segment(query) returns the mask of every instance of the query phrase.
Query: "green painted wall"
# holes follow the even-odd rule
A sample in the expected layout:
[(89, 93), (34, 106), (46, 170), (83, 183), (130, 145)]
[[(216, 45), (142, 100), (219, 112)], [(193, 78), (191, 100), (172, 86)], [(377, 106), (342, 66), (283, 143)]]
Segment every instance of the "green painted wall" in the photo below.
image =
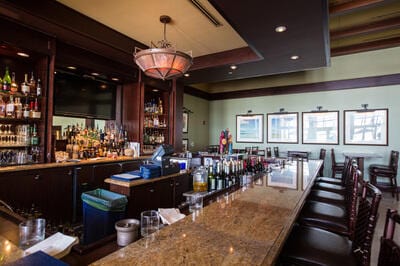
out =
[(188, 127), (188, 133), (183, 133), (183, 138), (189, 140), (189, 145), (188, 149), (191, 151), (207, 150), (206, 149), (209, 144), (209, 101), (196, 97), (186, 94), (184, 94), (183, 106), (190, 110), (189, 116)]
[[(204, 116), (209, 112), (209, 131), (208, 144), (217, 144), (220, 131), (226, 128), (231, 130), (234, 140), (234, 148), (243, 148), (247, 146), (257, 146), (261, 148), (279, 146), (281, 150), (310, 150), (312, 158), (317, 158), (319, 154), (319, 149), (324, 146), (329, 152), (331, 148), (335, 148), (337, 160), (341, 162), (344, 158), (342, 152), (376, 152), (383, 158), (365, 159), (366, 170), (370, 163), (381, 163), (388, 164), (390, 150), (400, 150), (400, 140), (398, 136), (400, 131), (400, 85), (391, 86), (335, 91), (260, 97), (254, 97), (216, 101), (212, 101), (207, 104), (201, 99), (192, 96), (184, 95), (184, 105), (190, 109), (195, 107), (202, 108), (210, 108), (199, 112)], [(303, 72), (250, 79), (217, 83), (208, 86), (211, 92), (221, 92), (231, 89), (235, 90), (259, 88), (318, 82), (389, 74), (400, 73), (400, 47), (331, 58), (332, 62), (331, 67)], [(280, 144), (266, 144), (266, 133), (265, 122), (267, 113), (276, 112), (285, 107), (285, 111), (299, 113), (316, 109), (316, 106), (323, 106), (323, 110), (340, 110), (340, 120), (339, 145), (326, 145)], [(343, 110), (360, 109), (363, 103), (367, 103), (369, 108), (389, 108), (389, 146), (365, 146), (343, 145)], [(236, 114), (245, 114), (249, 109), (255, 114), (264, 114), (264, 143), (236, 143)], [(190, 141), (201, 142), (204, 147), (206, 139), (202, 134), (206, 128), (197, 123), (195, 124), (190, 123), (189, 133)], [(325, 174), (330, 175), (330, 157), (328, 154), (325, 163)], [(301, 144), (301, 132), (299, 132), (299, 141)], [(197, 140), (200, 131), (201, 139)], [(301, 121), (298, 128), (301, 129)]]

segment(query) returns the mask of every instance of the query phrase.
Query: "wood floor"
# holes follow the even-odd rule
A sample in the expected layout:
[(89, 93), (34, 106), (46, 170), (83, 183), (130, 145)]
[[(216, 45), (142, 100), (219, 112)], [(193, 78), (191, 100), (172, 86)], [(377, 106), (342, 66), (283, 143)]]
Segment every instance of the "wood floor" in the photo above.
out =
[[(384, 226), (386, 217), (386, 213), (388, 208), (395, 209), (399, 211), (400, 211), (400, 201), (396, 201), (396, 199), (392, 197), (391, 193), (385, 192), (383, 194), (382, 200), (379, 207), (379, 216), (377, 224), (374, 235), (372, 248), (371, 259), (371, 266), (376, 266), (378, 261), (379, 250), (380, 244), (380, 239), (383, 234)], [(400, 227), (398, 230), (397, 228), (395, 239), (399, 240), (400, 238)]]

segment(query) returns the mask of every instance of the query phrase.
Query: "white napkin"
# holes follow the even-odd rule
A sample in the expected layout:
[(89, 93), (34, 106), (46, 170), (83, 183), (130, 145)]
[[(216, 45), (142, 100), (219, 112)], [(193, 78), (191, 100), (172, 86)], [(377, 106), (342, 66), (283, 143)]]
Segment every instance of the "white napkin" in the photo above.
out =
[(179, 209), (171, 208), (159, 208), (158, 211), (163, 223), (169, 225), (179, 220), (184, 218), (185, 216), (184, 214), (180, 213)]
[(26, 255), (33, 253), (40, 250), (48, 254), (49, 255), (59, 259), (60, 258), (66, 255), (70, 252), (71, 247), (79, 242), (78, 238), (65, 235), (59, 232), (58, 232), (29, 248), (24, 251)]

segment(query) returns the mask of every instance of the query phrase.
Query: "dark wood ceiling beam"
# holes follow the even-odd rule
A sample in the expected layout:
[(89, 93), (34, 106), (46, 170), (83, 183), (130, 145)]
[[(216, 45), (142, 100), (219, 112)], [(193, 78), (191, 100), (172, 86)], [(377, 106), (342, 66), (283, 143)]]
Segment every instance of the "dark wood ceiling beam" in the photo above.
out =
[(360, 25), (341, 30), (333, 31), (330, 32), (330, 38), (331, 40), (335, 40), (347, 37), (351, 37), (355, 35), (357, 35), (375, 32), (400, 27), (400, 17), (394, 17), (396, 18), (392, 18), (367, 24)]
[(343, 4), (331, 6), (329, 8), (330, 15), (333, 16), (350, 11), (352, 11), (355, 9), (364, 8), (370, 5), (375, 4), (382, 2), (384, 2), (384, 0), (357, 0), (355, 1), (351, 1)]
[(262, 59), (249, 47), (243, 47), (227, 51), (196, 57), (193, 59), (194, 63), (190, 70), (190, 71), (219, 66), (246, 63), (256, 61)]
[(393, 47), (400, 46), (400, 37), (396, 37), (394, 38), (386, 39), (369, 42), (363, 43), (347, 46), (335, 48), (331, 49), (331, 56), (337, 56), (350, 54), (368, 51)]

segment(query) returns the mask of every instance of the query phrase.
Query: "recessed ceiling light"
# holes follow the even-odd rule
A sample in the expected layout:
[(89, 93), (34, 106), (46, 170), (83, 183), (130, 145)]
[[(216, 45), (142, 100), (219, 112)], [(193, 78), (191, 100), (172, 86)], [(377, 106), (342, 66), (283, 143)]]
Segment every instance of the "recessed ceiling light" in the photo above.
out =
[(115, 81), (119, 81), (119, 78), (117, 78), (113, 77), (112, 80)]
[(230, 74), (230, 75), (234, 73), (231, 71), (229, 71), (228, 74)]
[(19, 52), (16, 54), (22, 57), (30, 57), (30, 55), (26, 53), (22, 52)]
[(299, 59), (299, 56), (298, 55), (294, 55), (290, 57), (290, 59), (295, 60)]
[(76, 67), (74, 66), (68, 66), (67, 68), (71, 70), (76, 70)]
[(90, 74), (94, 76), (99, 76), (99, 73), (93, 72)]
[(156, 89), (152, 89), (153, 92), (158, 92), (160, 90)]
[(282, 26), (277, 26), (275, 29), (275, 31), (279, 33), (284, 32), (287, 30), (286, 26), (280, 25)]
[(229, 67), (233, 70), (237, 69), (237, 66), (236, 65), (232, 65)]
[(185, 73), (184, 75), (185, 77), (189, 77), (191, 75), (189, 73)]

